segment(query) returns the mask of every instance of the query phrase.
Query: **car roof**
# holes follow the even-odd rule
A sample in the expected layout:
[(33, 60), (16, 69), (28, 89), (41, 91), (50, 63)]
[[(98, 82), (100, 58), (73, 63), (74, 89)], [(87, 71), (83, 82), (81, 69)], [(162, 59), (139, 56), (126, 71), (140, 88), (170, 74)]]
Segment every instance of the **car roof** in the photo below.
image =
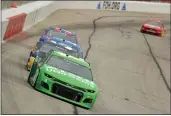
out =
[[(62, 38), (66, 40), (70, 41), (69, 40), (75, 40), (73, 41), (76, 41), (73, 43), (77, 43), (77, 37), (75, 33), (73, 32), (71, 32), (67, 30), (57, 27), (50, 27), (49, 30), (54, 30), (58, 29), (58, 31), (54, 31), (57, 33), (55, 34), (59, 34), (57, 36), (58, 38)], [(71, 35), (66, 34), (68, 33)], [(70, 39), (68, 40), (68, 38)]]
[(61, 39), (63, 38), (56, 37), (52, 37), (49, 39), (56, 41), (56, 42), (60, 42), (64, 43), (68, 45), (70, 45), (75, 48), (77, 49), (81, 49), (79, 45), (71, 42), (67, 40)]
[(87, 62), (83, 59), (74, 57), (70, 55), (68, 55), (64, 53), (57, 51), (52, 51), (52, 55), (55, 56), (61, 57), (70, 61), (74, 62), (78, 64), (86, 67), (90, 69), (91, 68), (88, 62)]

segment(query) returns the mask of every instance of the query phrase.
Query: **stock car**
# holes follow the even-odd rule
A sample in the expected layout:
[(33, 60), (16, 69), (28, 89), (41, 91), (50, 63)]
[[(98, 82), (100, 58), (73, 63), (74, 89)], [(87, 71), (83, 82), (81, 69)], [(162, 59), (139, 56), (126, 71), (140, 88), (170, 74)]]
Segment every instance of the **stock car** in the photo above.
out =
[(82, 59), (74, 57), (64, 53), (57, 51), (50, 51), (47, 55), (47, 56), (40, 60), (36, 58), (32, 67), (27, 81), (33, 88), (39, 91), (44, 93), (69, 102), (83, 107), (87, 109), (91, 109), (93, 106), (96, 100), (98, 93), (99, 90), (97, 86), (93, 80), (93, 77), (90, 64)]
[(144, 33), (145, 32), (149, 32), (157, 35), (163, 37), (165, 35), (166, 31), (166, 29), (163, 22), (159, 20), (152, 20), (148, 21), (146, 23), (142, 24), (141, 28), (141, 32)]
[(27, 70), (30, 71), (31, 68), (34, 61), (36, 57), (42, 58), (45, 57), (46, 54), (51, 50), (57, 50), (68, 54), (78, 58), (82, 58), (83, 60), (83, 54), (81, 50), (80, 52), (80, 49), (75, 48), (77, 47), (70, 46), (64, 42), (57, 42), (52, 40), (48, 40), (46, 41), (41, 41), (37, 42), (36, 46), (34, 47), (30, 53), (30, 55), (28, 61), (26, 65)]
[(78, 44), (78, 41), (75, 33), (71, 32), (68, 31), (57, 27), (51, 27), (48, 29), (46, 29), (40, 38), (39, 42), (40, 41), (43, 41), (51, 39), (52, 37), (56, 37), (64, 40), (69, 41), (75, 44)]

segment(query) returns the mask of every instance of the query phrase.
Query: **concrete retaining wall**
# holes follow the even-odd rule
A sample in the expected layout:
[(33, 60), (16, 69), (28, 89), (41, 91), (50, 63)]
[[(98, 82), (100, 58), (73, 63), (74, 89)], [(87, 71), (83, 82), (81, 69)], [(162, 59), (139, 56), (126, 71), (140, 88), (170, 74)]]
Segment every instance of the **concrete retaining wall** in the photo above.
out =
[(50, 14), (59, 9), (95, 9), (97, 8), (101, 10), (110, 10), (129, 11), (143, 12), (154, 13), (165, 13), (170, 14), (170, 4), (158, 3), (141, 2), (131, 1), (88, 1), (35, 1), (37, 2), (32, 2), (21, 6), (15, 9), (7, 9), (2, 11), (2, 20), (1, 25), (2, 23), (2, 35), (1, 40), (3, 38), (7, 28), (8, 24), (8, 17), (14, 16), (18, 14), (25, 13), (27, 14), (23, 29), (24, 30), (25, 30), (31, 27), (37, 23), (43, 20), (50, 15)]

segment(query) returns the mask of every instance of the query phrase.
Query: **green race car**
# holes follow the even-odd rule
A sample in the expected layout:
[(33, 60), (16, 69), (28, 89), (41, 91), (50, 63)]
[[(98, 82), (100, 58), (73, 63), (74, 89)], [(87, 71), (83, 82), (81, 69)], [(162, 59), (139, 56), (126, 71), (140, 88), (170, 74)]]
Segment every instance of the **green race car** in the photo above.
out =
[(83, 107), (88, 109), (92, 108), (98, 94), (98, 89), (97, 85), (93, 82), (93, 79), (90, 64), (85, 61), (82, 59), (73, 57), (58, 51), (50, 51), (45, 58), (41, 59), (36, 58), (31, 69), (28, 79), (28, 83), (36, 89), (43, 92), (58, 98), (60, 98), (67, 101), (72, 103)]

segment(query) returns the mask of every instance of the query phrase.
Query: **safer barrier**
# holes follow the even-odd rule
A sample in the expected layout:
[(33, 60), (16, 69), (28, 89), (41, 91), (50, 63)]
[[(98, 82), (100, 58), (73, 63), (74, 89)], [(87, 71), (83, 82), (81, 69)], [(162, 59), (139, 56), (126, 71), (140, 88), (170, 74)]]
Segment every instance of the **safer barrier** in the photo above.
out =
[[(39, 1), (37, 2), (33, 3), (35, 4), (30, 4), (28, 8), (26, 8), (24, 12), (27, 14), (26, 20), (24, 26), (24, 30), (25, 30), (31, 27), (48, 16), (48, 15), (52, 13), (47, 11), (50, 11), (47, 9), (53, 9), (51, 4), (55, 1)], [(42, 13), (42, 17), (39, 17), (41, 13)], [(55, 11), (57, 8), (58, 7), (55, 7)], [(48, 8), (45, 7), (48, 6)], [(43, 9), (44, 11), (41, 10)]]
[(1, 24), (2, 24), (2, 30), (1, 33), (2, 31), (1, 35), (2, 33), (1, 37), (1, 41), (3, 38), (8, 25), (9, 20), (8, 19), (4, 19)]
[(36, 19), (36, 23), (42, 21), (43, 20), (56, 10), (58, 9), (58, 8), (55, 3), (56, 2), (52, 2), (50, 3), (45, 5), (39, 9), (38, 9), (36, 17), (35, 21)]
[(33, 11), (27, 14), (27, 15), (24, 25), (24, 29), (27, 29), (36, 23), (36, 18), (38, 10), (34, 10), (36, 11)]
[[(170, 14), (170, 4), (154, 3), (145, 2), (129, 1), (84, 1), (40, 1), (37, 1), (30, 3), (22, 6), (16, 9), (11, 9), (3, 11), (2, 12), (2, 18), (5, 19), (9, 17), (9, 16), (13, 16), (18, 14), (25, 13), (25, 17), (27, 15), (26, 19), (24, 18), (26, 21), (22, 22), (22, 28), (21, 30), (21, 26), (16, 26), (15, 29), (13, 28), (14, 24), (11, 23), (11, 20), (9, 20), (8, 28), (6, 29), (5, 24), (5, 20), (2, 21), (2, 25), (3, 23), (4, 25), (3, 32), (5, 32), (4, 30), (6, 30), (5, 36), (4, 35), (4, 40), (22, 31), (22, 29), (25, 30), (31, 27), (37, 23), (43, 20), (55, 11), (59, 9), (97, 9), (106, 10), (111, 9), (109, 10), (128, 11), (142, 12), (155, 13), (165, 13)], [(18, 23), (15, 17), (12, 22)], [(3, 33), (2, 34), (2, 39), (3, 37)], [(19, 25), (21, 24), (17, 24), (15, 25)], [(23, 27), (24, 24), (24, 29)]]
[(12, 17), (7, 18), (9, 19), (9, 22), (6, 30), (5, 35), (3, 39), (4, 40), (5, 40), (11, 37), (12, 36), (17, 34), (21, 32), (23, 28), (26, 16), (27, 16), (27, 14), (23, 13)]

